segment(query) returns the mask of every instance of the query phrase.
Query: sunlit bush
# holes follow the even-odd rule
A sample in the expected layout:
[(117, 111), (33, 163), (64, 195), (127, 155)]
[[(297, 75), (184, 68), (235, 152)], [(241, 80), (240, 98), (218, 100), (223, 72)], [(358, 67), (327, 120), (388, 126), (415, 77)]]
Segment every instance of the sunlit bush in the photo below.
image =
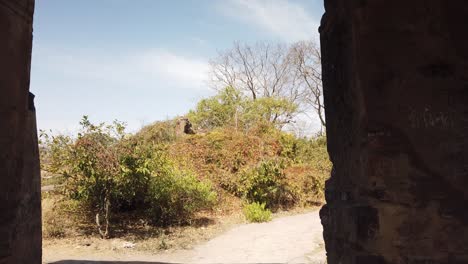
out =
[(246, 204), (243, 209), (243, 211), (244, 215), (249, 222), (267, 222), (271, 220), (271, 212), (268, 208), (267, 210), (266, 207), (265, 203), (261, 204), (257, 202), (253, 202), (253, 203)]
[(282, 206), (286, 206), (293, 203), (292, 198), (287, 187), (286, 176), (284, 173), (284, 163), (279, 160), (267, 160), (262, 162), (256, 167), (243, 173), (242, 173), (240, 181), (240, 191), (245, 198), (250, 202), (256, 202), (261, 204), (265, 204), (267, 208), (271, 208), (275, 209)]
[(76, 139), (69, 137), (64, 140), (54, 140), (62, 136), (49, 136), (43, 139), (44, 150), (50, 150), (47, 155), (49, 164), (53, 165), (54, 172), (63, 174), (66, 178), (64, 189), (66, 196), (81, 203), (94, 213), (97, 226), (102, 237), (109, 237), (111, 221), (111, 213), (115, 214), (123, 211), (150, 212), (147, 216), (152, 222), (159, 224), (177, 223), (187, 220), (197, 211), (209, 208), (216, 202), (216, 195), (212, 192), (209, 184), (201, 182), (191, 173), (178, 169), (175, 164), (168, 159), (163, 145), (147, 143), (125, 134), (123, 124), (116, 122), (111, 125), (102, 124), (94, 125), (85, 116), (81, 122), (82, 128)]
[(187, 223), (191, 218), (195, 212), (205, 209), (211, 208), (216, 202), (216, 193), (212, 191), (210, 183), (204, 182), (200, 182), (194, 175), (189, 172), (176, 169), (170, 169), (151, 178), (149, 193), (147, 199), (149, 206), (148, 211), (150, 220), (160, 225), (179, 224)]

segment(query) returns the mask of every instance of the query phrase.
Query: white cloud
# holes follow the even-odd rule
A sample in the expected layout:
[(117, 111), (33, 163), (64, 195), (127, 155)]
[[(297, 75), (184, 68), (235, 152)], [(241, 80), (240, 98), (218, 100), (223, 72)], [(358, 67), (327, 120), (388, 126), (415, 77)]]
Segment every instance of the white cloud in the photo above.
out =
[(162, 120), (166, 118), (184, 114), (198, 102), (200, 98), (210, 95), (212, 91), (206, 83), (208, 66), (207, 60), (201, 57), (188, 56), (163, 49), (149, 49), (141, 51), (117, 52), (110, 50), (103, 50), (95, 49), (91, 50), (77, 49), (70, 50), (50, 49), (37, 49), (33, 50), (33, 60), (31, 82), (31, 91), (36, 94), (36, 106), (38, 110), (38, 127), (44, 129), (57, 129), (61, 131), (76, 131), (76, 125), (83, 114), (88, 114), (95, 120), (108, 122), (115, 119), (127, 121), (131, 130), (139, 129), (143, 121)]
[(112, 84), (118, 84), (123, 87), (128, 86), (134, 87), (140, 84), (149, 85), (159, 85), (163, 84), (168, 86), (192, 89), (205, 89), (209, 64), (206, 59), (189, 57), (166, 50), (162, 49), (155, 49), (143, 51), (116, 54), (76, 51), (72, 53), (61, 51), (50, 50), (44, 51), (35, 51), (34, 55), (42, 63), (37, 65), (41, 70), (73, 79), (101, 82)]
[(256, 25), (262, 29), (266, 30), (288, 42), (291, 41), (305, 40), (313, 38), (317, 38), (318, 34), (317, 32), (319, 24), (319, 20), (311, 16), (304, 7), (296, 3), (286, 0), (226, 0), (222, 6), (222, 10), (225, 14), (250, 24)]
[(207, 60), (186, 57), (172, 53), (166, 50), (150, 50), (133, 57), (133, 63), (138, 67), (141, 72), (145, 72), (150, 75), (157, 76), (165, 81), (177, 83), (183, 85), (198, 86), (203, 85), (207, 78), (209, 67)]

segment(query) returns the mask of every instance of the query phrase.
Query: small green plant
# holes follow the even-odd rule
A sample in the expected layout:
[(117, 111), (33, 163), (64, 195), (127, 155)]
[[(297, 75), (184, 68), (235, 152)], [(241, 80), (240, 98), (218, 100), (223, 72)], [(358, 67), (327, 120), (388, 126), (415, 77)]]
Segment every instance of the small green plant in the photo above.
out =
[(267, 222), (271, 220), (271, 212), (270, 210), (265, 208), (266, 204), (264, 203), (261, 204), (257, 202), (253, 202), (255, 203), (251, 203), (244, 206), (243, 211), (244, 215), (249, 222), (258, 222), (256, 223), (263, 222)]
[(166, 241), (166, 236), (164, 235), (162, 235), (160, 242), (158, 246), (159, 249), (162, 250), (166, 250), (170, 248), (170, 246)]

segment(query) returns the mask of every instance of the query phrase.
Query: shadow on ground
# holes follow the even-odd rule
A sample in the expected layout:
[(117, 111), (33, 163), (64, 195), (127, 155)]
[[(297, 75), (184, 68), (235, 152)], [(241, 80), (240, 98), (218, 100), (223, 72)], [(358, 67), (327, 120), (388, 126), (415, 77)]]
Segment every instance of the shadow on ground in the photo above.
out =
[(97, 261), (79, 260), (61, 260), (63, 261), (51, 262), (48, 264), (177, 264), (177, 263), (157, 262), (136, 261)]
[[(110, 261), (95, 261), (77, 260), (62, 260), (64, 261), (52, 262), (48, 264), (180, 264), (178, 263), (158, 262), (154, 262), (136, 261)], [(270, 264), (274, 264), (276, 263), (272, 263)], [(321, 261), (320, 264), (322, 264)]]

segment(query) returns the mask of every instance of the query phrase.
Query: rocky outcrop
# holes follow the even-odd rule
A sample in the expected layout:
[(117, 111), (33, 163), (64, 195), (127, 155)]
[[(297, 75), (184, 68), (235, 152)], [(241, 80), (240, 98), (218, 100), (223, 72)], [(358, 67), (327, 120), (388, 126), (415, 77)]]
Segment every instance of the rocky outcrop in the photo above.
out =
[(41, 263), (41, 226), (40, 203), (40, 179), (35, 112), (32, 94), (29, 94), (29, 86), (32, 40), (32, 21), (34, 6), (34, 0), (0, 0), (0, 108), (0, 208), (0, 263), (4, 264)]
[(326, 205), (321, 212), (329, 264), (435, 263), (468, 263), (468, 137), (468, 28), (465, 21), (468, 16), (468, 2), (461, 0), (391, 0), (325, 0), (326, 11), (320, 28), (323, 65), (324, 90), (327, 119), (328, 148), (333, 165), (332, 175), (326, 186)]
[(176, 124), (176, 135), (179, 136), (186, 134), (195, 134), (195, 131), (194, 131), (191, 123), (188, 118), (178, 118)]

